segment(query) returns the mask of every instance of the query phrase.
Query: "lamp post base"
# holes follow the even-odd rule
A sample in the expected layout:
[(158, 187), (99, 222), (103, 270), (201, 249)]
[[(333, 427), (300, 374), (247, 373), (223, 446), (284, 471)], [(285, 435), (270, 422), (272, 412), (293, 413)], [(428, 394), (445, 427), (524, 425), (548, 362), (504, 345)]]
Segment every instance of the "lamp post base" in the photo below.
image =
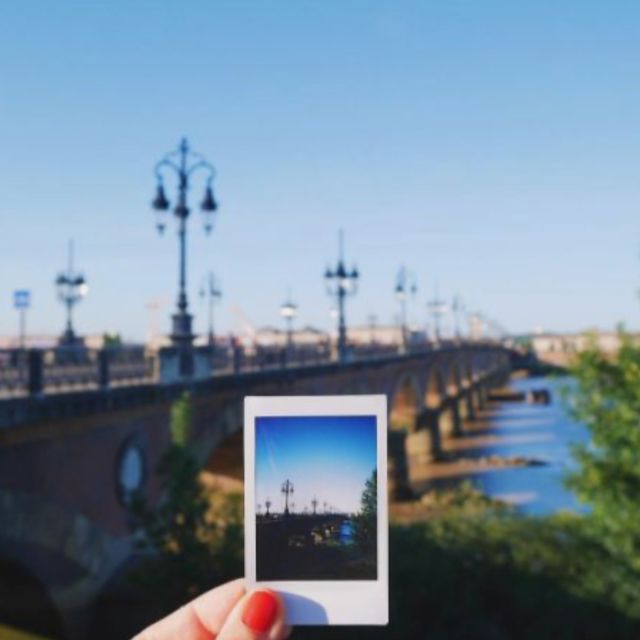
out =
[(84, 341), (76, 335), (74, 331), (68, 327), (58, 340), (58, 345), (68, 347), (77, 347), (84, 346)]
[(172, 329), (171, 340), (177, 352), (178, 360), (178, 369), (180, 376), (187, 378), (192, 376), (194, 371), (194, 359), (193, 344), (194, 336), (192, 332), (192, 321), (193, 317), (189, 314), (184, 312), (178, 312), (172, 316)]

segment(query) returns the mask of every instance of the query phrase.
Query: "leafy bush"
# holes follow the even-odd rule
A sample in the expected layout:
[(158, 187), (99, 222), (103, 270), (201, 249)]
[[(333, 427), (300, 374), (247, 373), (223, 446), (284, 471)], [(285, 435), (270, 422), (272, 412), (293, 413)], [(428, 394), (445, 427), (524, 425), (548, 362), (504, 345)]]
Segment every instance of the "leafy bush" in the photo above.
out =
[(191, 418), (191, 404), (189, 395), (185, 394), (173, 405), (171, 417), (171, 445), (161, 459), (157, 469), (161, 487), (161, 500), (156, 504), (139, 495), (132, 506), (138, 538), (138, 546), (144, 557), (132, 577), (141, 587), (150, 601), (155, 602), (162, 611), (169, 611), (219, 583), (241, 574), (243, 538), (242, 515), (242, 497), (238, 495), (226, 495), (204, 486), (199, 479), (200, 470), (196, 459), (188, 447)]
[[(640, 582), (635, 574), (614, 563), (607, 551), (582, 530), (582, 519), (578, 516), (562, 516), (546, 519), (524, 518), (509, 512), (488, 509), (484, 515), (471, 515), (455, 508), (448, 514), (421, 524), (391, 527), (390, 536), (390, 626), (363, 630), (357, 635), (368, 639), (437, 640), (485, 640), (600, 639), (637, 638), (640, 631)], [(347, 628), (313, 629), (296, 629), (292, 638), (317, 639), (353, 639), (354, 631)]]
[(593, 533), (619, 562), (628, 563), (635, 571), (640, 571), (640, 346), (634, 343), (629, 335), (620, 330), (621, 348), (615, 358), (598, 350), (595, 340), (591, 341), (589, 348), (579, 354), (572, 371), (578, 383), (576, 390), (569, 394), (574, 414), (590, 430), (591, 440), (589, 445), (576, 446), (574, 453), (580, 467), (569, 477), (568, 484), (592, 509), (586, 520)]

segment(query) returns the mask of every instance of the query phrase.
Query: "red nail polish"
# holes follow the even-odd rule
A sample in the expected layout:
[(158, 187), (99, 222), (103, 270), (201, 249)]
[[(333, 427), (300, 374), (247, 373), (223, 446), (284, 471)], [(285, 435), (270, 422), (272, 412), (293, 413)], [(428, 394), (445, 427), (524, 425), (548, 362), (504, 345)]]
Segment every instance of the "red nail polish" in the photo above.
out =
[(272, 626), (276, 618), (278, 610), (278, 602), (272, 593), (265, 591), (257, 591), (249, 599), (245, 608), (242, 619), (243, 623), (256, 632), (265, 632)]

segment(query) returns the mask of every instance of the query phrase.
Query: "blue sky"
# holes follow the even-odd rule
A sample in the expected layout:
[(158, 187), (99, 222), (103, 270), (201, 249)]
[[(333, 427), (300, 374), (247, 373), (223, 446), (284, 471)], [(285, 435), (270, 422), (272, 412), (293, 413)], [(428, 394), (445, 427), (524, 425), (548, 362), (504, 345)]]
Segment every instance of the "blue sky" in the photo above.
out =
[[(289, 287), (300, 308), (299, 324), (331, 326), (321, 274), (337, 254), (337, 228), (345, 228), (348, 259), (356, 260), (362, 275), (361, 289), (348, 308), (348, 320), (362, 324), (373, 311), (385, 323), (398, 312), (392, 294), (395, 275), (401, 263), (417, 273), (420, 289), (413, 320), (426, 318), (425, 302), (437, 283), (444, 297), (459, 293), (470, 308), (481, 309), (515, 332), (541, 326), (558, 330), (613, 326), (619, 320), (638, 328), (640, 160), (640, 4), (579, 0), (557, 2), (301, 1), (82, 2), (31, 0), (0, 7), (0, 173), (3, 187), (0, 205), (0, 334), (14, 333), (18, 320), (10, 305), (13, 288), (32, 288), (35, 302), (27, 324), (35, 332), (54, 333), (63, 329), (63, 311), (54, 296), (52, 281), (65, 260), (67, 237), (72, 236), (92, 291), (76, 313), (80, 332), (121, 331), (127, 338), (143, 338), (150, 322), (144, 305), (153, 297), (175, 302), (178, 245), (172, 228), (161, 240), (155, 233), (150, 209), (154, 163), (184, 135), (217, 166), (216, 192), (222, 206), (213, 236), (205, 239), (197, 215), (190, 225), (190, 296), (198, 330), (204, 330), (204, 310), (195, 293), (209, 267), (218, 272), (225, 297), (217, 315), (222, 332), (239, 329), (236, 307), (256, 326), (281, 323), (277, 310)], [(163, 329), (168, 329), (169, 306), (163, 310)]]
[(318, 509), (322, 510), (324, 502), (343, 512), (354, 513), (360, 509), (360, 500), (366, 482), (376, 467), (376, 416), (307, 416), (301, 417), (287, 416), (283, 417), (256, 417), (255, 453), (256, 467), (256, 504), (261, 504), (264, 511), (266, 499), (272, 500), (271, 512), (282, 512), (284, 508), (284, 497), (281, 492), (282, 483), (288, 478), (294, 485), (293, 501), (296, 511), (302, 511), (305, 506), (312, 510), (311, 502), (315, 496), (319, 503)]

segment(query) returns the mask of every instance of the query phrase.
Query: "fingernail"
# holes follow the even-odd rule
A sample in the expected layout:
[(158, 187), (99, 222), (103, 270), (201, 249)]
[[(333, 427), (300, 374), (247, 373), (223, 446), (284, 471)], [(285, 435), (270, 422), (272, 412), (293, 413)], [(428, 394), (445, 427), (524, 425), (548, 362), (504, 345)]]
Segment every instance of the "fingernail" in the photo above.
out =
[(272, 593), (265, 591), (259, 591), (252, 594), (247, 603), (242, 619), (244, 624), (256, 632), (265, 632), (274, 624), (278, 610), (278, 603), (275, 597)]

